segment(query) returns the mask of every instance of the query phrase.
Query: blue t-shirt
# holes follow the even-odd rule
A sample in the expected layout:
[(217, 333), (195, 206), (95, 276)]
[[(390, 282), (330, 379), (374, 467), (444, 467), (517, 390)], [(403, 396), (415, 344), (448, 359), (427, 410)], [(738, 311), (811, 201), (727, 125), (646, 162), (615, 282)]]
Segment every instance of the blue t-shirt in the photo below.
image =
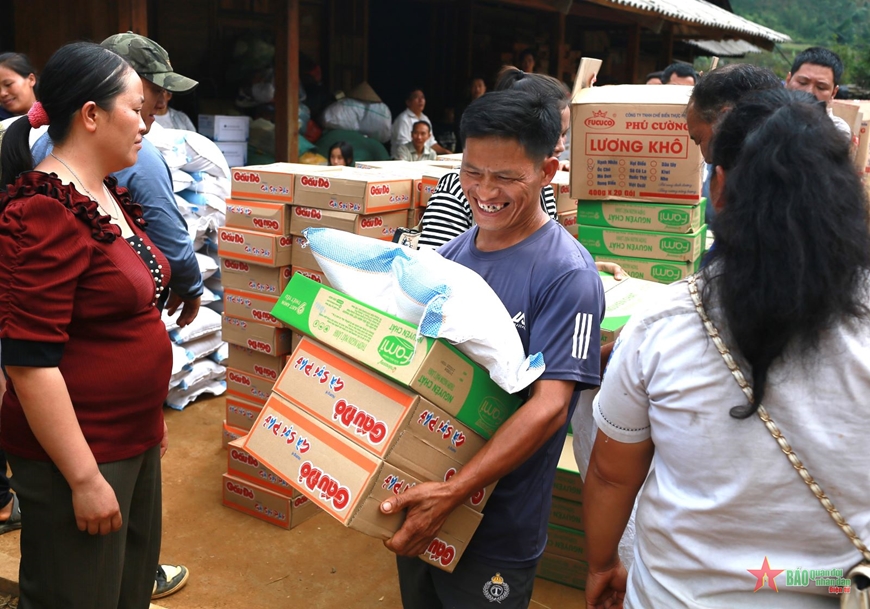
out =
[[(605, 306), (603, 287), (594, 262), (587, 250), (558, 223), (551, 221), (522, 242), (501, 251), (483, 252), (475, 247), (478, 226), (473, 228), (439, 248), (442, 255), (475, 271), (482, 276), (499, 297), (512, 317), (527, 354), (543, 352), (546, 369), (540, 379), (576, 381), (568, 417), (569, 421), (581, 389), (599, 386), (600, 380), (600, 325)], [(523, 464), (500, 480), (484, 510), (484, 517), (465, 553), (475, 559), (498, 566), (521, 568), (534, 565), (544, 550), (555, 472), (567, 431), (566, 424)]]

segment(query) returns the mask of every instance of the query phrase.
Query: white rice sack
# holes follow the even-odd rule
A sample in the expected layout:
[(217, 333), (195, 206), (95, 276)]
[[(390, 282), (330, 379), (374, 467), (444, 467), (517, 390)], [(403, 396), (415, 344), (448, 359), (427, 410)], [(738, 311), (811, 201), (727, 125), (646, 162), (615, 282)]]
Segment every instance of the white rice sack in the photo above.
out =
[[(196, 189), (198, 183), (196, 181), (191, 187), (179, 193), (179, 195), (196, 208), (196, 215), (202, 216), (206, 216), (216, 212), (226, 214), (226, 198), (209, 192), (198, 192)], [(192, 178), (196, 179), (196, 175), (192, 174)], [(200, 175), (208, 175), (206, 174), (197, 174)]]
[(223, 216), (217, 212), (208, 216), (195, 218), (188, 222), (188, 231), (192, 241), (194, 250), (198, 251), (206, 245), (207, 237), (207, 233), (216, 231), (218, 227), (222, 225)]
[(187, 145), (188, 157), (188, 162), (180, 168), (190, 173), (197, 172), (203, 172), (219, 178), (230, 179), (230, 169), (222, 152), (215, 143), (203, 135), (192, 131), (183, 131)]
[(171, 174), (173, 185), (173, 192), (178, 193), (190, 187), (194, 182), (192, 176), (180, 169), (171, 169)]
[(207, 357), (218, 364), (225, 364), (228, 358), (229, 354), (229, 347), (228, 343), (224, 342), (217, 350)]
[(181, 345), (175, 345), (182, 348), (186, 353), (188, 362), (191, 363), (203, 358), (218, 350), (223, 343), (220, 330), (194, 340), (189, 341)]
[[(176, 344), (181, 345), (197, 340), (220, 330), (221, 326), (221, 319), (220, 315), (206, 308), (200, 308), (196, 317), (191, 323), (182, 328), (176, 328), (168, 332), (170, 340)], [(177, 315), (181, 315), (181, 309), (178, 310)]]
[(181, 215), (187, 223), (193, 220), (200, 215), (200, 208), (194, 204), (189, 202), (177, 193), (175, 193), (175, 201)]
[(485, 368), (496, 383), (509, 393), (515, 393), (527, 387), (541, 375), (545, 368), (543, 355), (539, 353), (527, 357), (510, 315), (496, 294), (477, 273), (457, 263), (445, 259), (433, 250), (415, 250), (399, 245), (327, 228), (309, 228), (304, 231), (309, 247), (333, 287), (372, 306), (419, 326), (420, 335), (446, 339), (471, 359)]
[(172, 344), (172, 363), (171, 376), (174, 377), (177, 375), (190, 371), (191, 365), (194, 360), (191, 353), (187, 351), (187, 349), (179, 345)]
[(191, 175), (194, 179), (194, 183), (191, 187), (192, 191), (214, 195), (222, 199), (230, 198), (231, 194), (231, 181), (227, 178), (215, 176), (204, 172), (192, 172)]
[(208, 278), (204, 280), (204, 287), (208, 288), (213, 294), (219, 298), (223, 298), (224, 290), (223, 286), (221, 282), (220, 274), (219, 272)]
[(149, 132), (145, 137), (159, 150), (165, 161), (171, 170), (181, 169), (188, 161), (188, 152), (183, 130), (167, 129), (155, 122)]
[(388, 107), (384, 103), (366, 102), (349, 98), (343, 98), (331, 104), (323, 111), (322, 122), (325, 129), (340, 129), (356, 131), (382, 142), (390, 141), (391, 137), (392, 116)]
[(166, 405), (176, 410), (182, 410), (192, 402), (202, 395), (207, 394), (211, 394), (217, 396), (222, 395), (226, 390), (226, 381), (212, 380), (207, 379), (187, 389), (174, 388), (169, 391), (166, 400)]
[(189, 389), (206, 380), (221, 380), (227, 371), (225, 367), (206, 357), (197, 361), (192, 364), (192, 368), (187, 374), (183, 376), (177, 387), (183, 390)]
[(201, 306), (206, 306), (216, 302), (221, 302), (221, 297), (217, 295), (207, 287), (203, 285), (203, 292), (201, 296), (200, 301)]
[(211, 257), (201, 253), (196, 252), (195, 254), (203, 280), (205, 280), (209, 278), (217, 272), (219, 268), (218, 263)]

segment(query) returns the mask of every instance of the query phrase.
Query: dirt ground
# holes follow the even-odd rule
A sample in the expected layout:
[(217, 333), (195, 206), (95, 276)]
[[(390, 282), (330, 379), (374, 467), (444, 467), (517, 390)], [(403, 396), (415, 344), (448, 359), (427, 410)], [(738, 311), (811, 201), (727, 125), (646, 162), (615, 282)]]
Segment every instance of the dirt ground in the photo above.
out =
[[(377, 540), (346, 528), (322, 513), (288, 532), (221, 505), (221, 476), (226, 470), (226, 453), (221, 447), (221, 427), (225, 406), (223, 397), (199, 401), (181, 412), (165, 410), (170, 433), (170, 449), (163, 461), (163, 498), (164, 526), (161, 562), (187, 565), (191, 572), (189, 583), (181, 592), (158, 601), (165, 609), (217, 609), (245, 607), (253, 609), (285, 609), (289, 606), (321, 609), (401, 608), (393, 555)], [(585, 605), (582, 591), (537, 579), (531, 608), (579, 608)], [(0, 536), (0, 580), (17, 580), (18, 532)]]

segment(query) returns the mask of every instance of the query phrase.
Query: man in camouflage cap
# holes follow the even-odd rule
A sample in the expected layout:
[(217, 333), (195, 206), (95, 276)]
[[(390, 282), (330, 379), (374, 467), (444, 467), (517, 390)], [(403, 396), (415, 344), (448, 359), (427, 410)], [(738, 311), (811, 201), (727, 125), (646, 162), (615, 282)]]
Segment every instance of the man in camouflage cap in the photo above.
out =
[(124, 57), (141, 77), (156, 85), (173, 93), (183, 93), (191, 90), (198, 85), (197, 81), (174, 72), (167, 52), (162, 46), (150, 39), (132, 32), (128, 32), (111, 36), (102, 42), (101, 46), (107, 48)]

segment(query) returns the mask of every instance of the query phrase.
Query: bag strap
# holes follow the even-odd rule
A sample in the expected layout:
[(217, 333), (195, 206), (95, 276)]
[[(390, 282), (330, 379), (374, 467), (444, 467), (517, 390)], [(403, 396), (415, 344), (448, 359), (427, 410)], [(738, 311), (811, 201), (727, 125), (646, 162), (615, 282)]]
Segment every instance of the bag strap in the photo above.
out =
[[(801, 478), (812, 491), (833, 520), (842, 530), (866, 560), (870, 562), (870, 551), (835, 507), (804, 466), (767, 412), (764, 405), (758, 404), (757, 414)], [(700, 297), (695, 275), (688, 277), (688, 289), (696, 310), (702, 321), (705, 329), (749, 402), (754, 404), (754, 396), (753, 391), (721, 336), (718, 330), (707, 314)]]

